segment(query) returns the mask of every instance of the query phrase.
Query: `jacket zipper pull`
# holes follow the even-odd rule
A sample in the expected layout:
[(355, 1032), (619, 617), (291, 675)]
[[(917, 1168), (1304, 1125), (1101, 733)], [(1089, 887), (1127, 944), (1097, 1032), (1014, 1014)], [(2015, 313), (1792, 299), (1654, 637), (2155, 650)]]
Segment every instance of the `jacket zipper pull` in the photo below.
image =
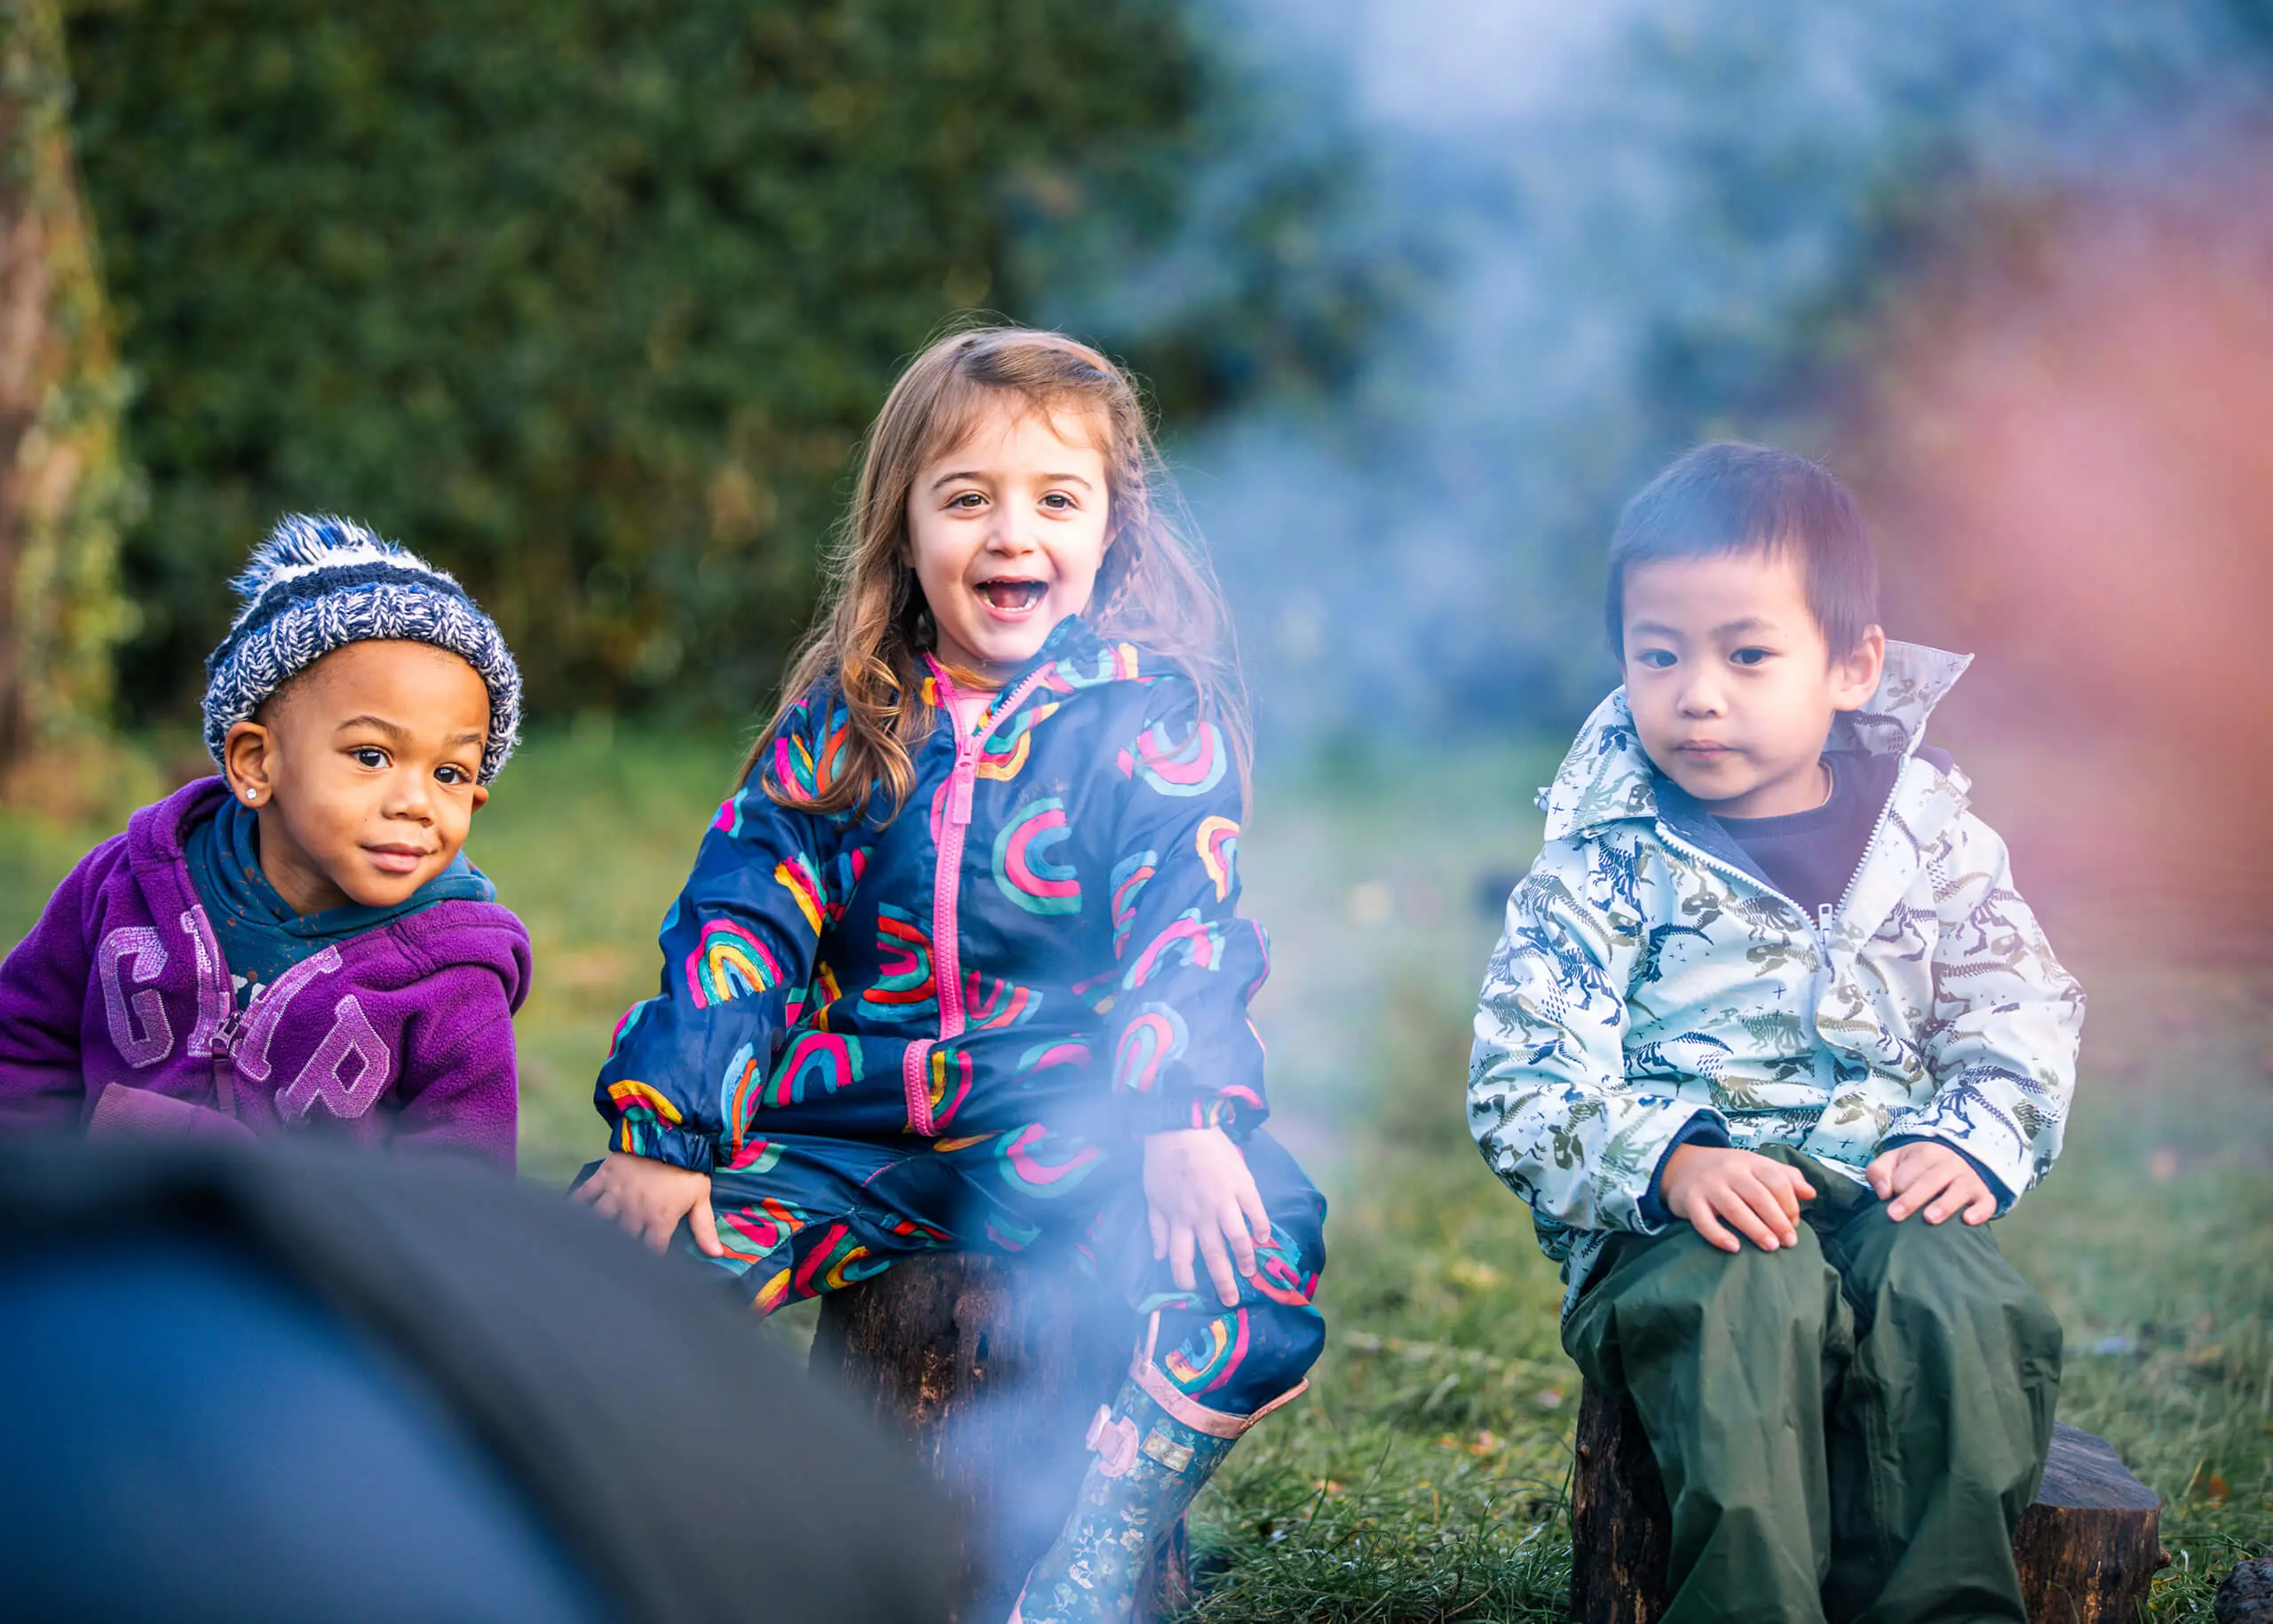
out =
[(216, 1030), (210, 1042), (213, 1082), (218, 1109), (232, 1117), (235, 1116), (234, 1048), (241, 1026), (241, 1014), (233, 1010)]
[(956, 759), (949, 794), (949, 817), (956, 826), (967, 826), (972, 821), (975, 774), (976, 741), (957, 740)]

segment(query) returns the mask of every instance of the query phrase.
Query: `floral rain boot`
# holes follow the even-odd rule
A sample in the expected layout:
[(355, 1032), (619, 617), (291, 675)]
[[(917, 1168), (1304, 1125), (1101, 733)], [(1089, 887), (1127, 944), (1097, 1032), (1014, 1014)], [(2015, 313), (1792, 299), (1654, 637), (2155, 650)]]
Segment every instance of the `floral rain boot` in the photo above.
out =
[(1307, 1382), (1248, 1416), (1208, 1410), (1176, 1389), (1150, 1360), (1150, 1343), (1112, 1404), (1099, 1408), (1086, 1441), (1095, 1457), (1083, 1477), (1074, 1510), (1055, 1542), (1030, 1571), (1009, 1624), (1118, 1624), (1132, 1615), (1136, 1588), (1158, 1541), (1168, 1533), (1248, 1426), (1307, 1386)]

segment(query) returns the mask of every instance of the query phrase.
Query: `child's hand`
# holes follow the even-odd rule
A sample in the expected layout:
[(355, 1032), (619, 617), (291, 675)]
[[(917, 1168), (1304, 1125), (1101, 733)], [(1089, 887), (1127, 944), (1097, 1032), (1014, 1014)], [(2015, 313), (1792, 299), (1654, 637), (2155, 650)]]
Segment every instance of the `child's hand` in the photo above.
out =
[(1175, 1283), (1182, 1289), (1197, 1290), (1193, 1264), (1194, 1247), (1204, 1258), (1220, 1301), (1228, 1308), (1239, 1303), (1237, 1276), (1255, 1277), (1255, 1247), (1270, 1240), (1269, 1222), (1260, 1194), (1241, 1153), (1220, 1129), (1160, 1132), (1144, 1137), (1144, 1181), (1155, 1259), (1168, 1258)]
[(612, 1151), (593, 1176), (573, 1193), (575, 1200), (590, 1203), (598, 1214), (614, 1219), (659, 1255), (666, 1250), (681, 1218), (687, 1219), (696, 1248), (710, 1257), (723, 1256), (709, 1199), (711, 1182), (709, 1176), (638, 1155)]
[(1880, 1154), (1866, 1168), (1866, 1179), (1881, 1199), (1889, 1201), (1888, 1216), (1897, 1223), (1922, 1207), (1927, 1223), (1935, 1225), (1960, 1212), (1968, 1225), (1977, 1225), (1996, 1216), (1997, 1198), (1965, 1156), (1945, 1145), (1921, 1139)]
[(1816, 1192), (1797, 1168), (1745, 1150), (1684, 1143), (1667, 1158), (1660, 1189), (1667, 1210), (1690, 1222), (1701, 1237), (1718, 1248), (1733, 1253), (1741, 1250), (1738, 1232), (1769, 1252), (1796, 1243), (1800, 1201), (1815, 1198)]

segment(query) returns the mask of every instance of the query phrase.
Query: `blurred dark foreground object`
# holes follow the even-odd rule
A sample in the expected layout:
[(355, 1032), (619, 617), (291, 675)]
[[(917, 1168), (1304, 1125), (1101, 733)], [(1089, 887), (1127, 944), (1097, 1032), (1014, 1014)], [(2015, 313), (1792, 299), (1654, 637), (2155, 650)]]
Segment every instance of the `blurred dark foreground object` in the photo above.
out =
[(910, 1464), (897, 1459), (733, 1309), (591, 1216), (490, 1174), (375, 1158), (202, 1145), (46, 1144), (0, 1147), (0, 1580), (9, 1619), (566, 1620), (928, 1620), (946, 1618), (946, 1516)]

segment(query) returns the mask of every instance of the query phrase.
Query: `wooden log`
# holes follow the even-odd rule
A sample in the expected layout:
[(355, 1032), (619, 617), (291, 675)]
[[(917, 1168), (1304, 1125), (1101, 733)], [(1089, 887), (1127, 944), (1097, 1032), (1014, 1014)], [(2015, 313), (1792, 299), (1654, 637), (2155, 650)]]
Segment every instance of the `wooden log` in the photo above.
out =
[(2031, 1624), (2133, 1624), (2161, 1560), (2158, 1532), (2159, 1498), (2125, 1467), (2111, 1445), (2093, 1435), (2056, 1421), (2043, 1481), (2014, 1537), (2014, 1549)]
[(1577, 1422), (1571, 1511), (1573, 1541), (1572, 1616), (1580, 1624), (1653, 1624), (1666, 1606), (1671, 1517), (1654, 1457), (1631, 1404), (1621, 1404), (1589, 1383), (1584, 1388)]
[[(2014, 1551), (2031, 1624), (2133, 1624), (2160, 1558), (2158, 1497), (2126, 1470), (2105, 1440), (2056, 1422), (2044, 1479), (2014, 1537)], [(1657, 1465), (1633, 1406), (1588, 1385), (1583, 1392), (1577, 1427), (1572, 1508), (1574, 1548), (1571, 1612), (1576, 1624), (1654, 1624), (1667, 1606), (1670, 1517)]]
[[(1071, 1273), (997, 1255), (939, 1253), (901, 1263), (874, 1279), (825, 1298), (809, 1367), (855, 1396), (946, 1490), (963, 1517), (954, 1547), (962, 1567), (957, 1624), (1001, 1624), (1033, 1562), (1046, 1549), (1069, 1514), (1089, 1459), (1084, 1439), (1094, 1411), (1116, 1392), (1128, 1367), (1134, 1327), (1128, 1311)], [(1190, 1604), (1186, 1532), (1180, 1522), (1163, 1541), (1138, 1596), (1137, 1620), (1148, 1621)]]

